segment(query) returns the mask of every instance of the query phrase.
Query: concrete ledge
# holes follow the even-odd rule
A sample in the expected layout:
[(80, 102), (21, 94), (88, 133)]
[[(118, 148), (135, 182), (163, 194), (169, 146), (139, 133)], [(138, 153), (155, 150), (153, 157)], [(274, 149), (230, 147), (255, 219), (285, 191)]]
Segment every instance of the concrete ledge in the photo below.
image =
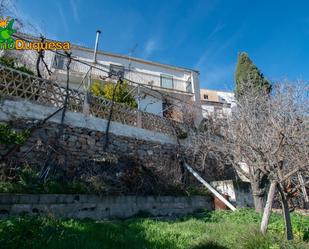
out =
[[(28, 101), (22, 100), (13, 100), (5, 99), (0, 105), (0, 121), (8, 121), (12, 119), (12, 117), (24, 118), (28, 119), (43, 120), (51, 114), (55, 112), (58, 108), (41, 105), (33, 103)], [(165, 134), (127, 125), (112, 121), (110, 127), (110, 132), (116, 135), (130, 137), (138, 139), (157, 142), (171, 144), (177, 144), (177, 140), (173, 137)], [(85, 128), (102, 132), (105, 132), (107, 124), (107, 120), (90, 116), (87, 116), (81, 113), (75, 113), (67, 110), (64, 122), (66, 124), (75, 127)], [(49, 121), (59, 124), (61, 119), (61, 111), (54, 116)]]
[(36, 195), (30, 194), (0, 194), (0, 216), (24, 214), (50, 214), (56, 217), (67, 218), (90, 218), (94, 219), (115, 218), (126, 218), (134, 215), (141, 211), (147, 212), (153, 215), (158, 216), (183, 215), (191, 213), (199, 209), (203, 209), (212, 210), (212, 198), (205, 196), (179, 197), (167, 196), (156, 197), (154, 196), (106, 196), (84, 195), (75, 195), (41, 194)]

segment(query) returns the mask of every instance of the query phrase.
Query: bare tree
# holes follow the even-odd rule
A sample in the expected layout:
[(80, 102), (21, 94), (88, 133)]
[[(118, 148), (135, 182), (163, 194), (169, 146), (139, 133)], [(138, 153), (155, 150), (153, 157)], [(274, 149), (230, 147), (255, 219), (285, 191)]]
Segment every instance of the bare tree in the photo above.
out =
[[(258, 205), (258, 210), (263, 207), (257, 197), (262, 197), (259, 192), (260, 190), (265, 191), (269, 181), (271, 185), (266, 212), (270, 212), (275, 189), (279, 192), (281, 204), (283, 211), (286, 230), (286, 239), (293, 239), (292, 228), (289, 212), (288, 201), (292, 196), (291, 194), (297, 190), (300, 186), (299, 184), (288, 184), (293, 178), (294, 174), (301, 173), (307, 177), (309, 166), (309, 105), (308, 86), (299, 83), (293, 84), (282, 83), (273, 86), (273, 95), (271, 95), (258, 89), (248, 87), (247, 93), (238, 100), (237, 109), (228, 121), (227, 129), (224, 130), (224, 144), (226, 151), (232, 156), (234, 165), (238, 170), (243, 171), (240, 162), (247, 164), (249, 174), (244, 173), (249, 177), (251, 184), (256, 205)], [(263, 225), (263, 231), (265, 231), (265, 224), (268, 224), (266, 217), (270, 215), (265, 214), (265, 219)]]
[[(309, 90), (308, 85), (298, 82), (294, 84), (285, 83), (275, 84), (271, 96), (267, 92), (249, 85), (245, 94), (237, 99), (237, 107), (231, 116), (221, 118), (214, 116), (204, 121), (201, 129), (191, 129), (189, 133), (189, 142), (188, 151), (199, 159), (195, 166), (199, 170), (204, 170), (206, 158), (213, 158), (216, 162), (216, 167), (220, 168), (228, 164), (232, 164), (238, 172), (247, 177), (250, 181), (255, 203), (256, 211), (265, 213), (261, 227), (262, 232), (266, 232), (275, 192), (278, 190), (285, 223), (287, 239), (293, 239), (292, 228), (289, 211), (289, 202), (294, 196), (295, 192), (301, 190), (305, 198), (307, 194), (305, 186), (309, 184)], [(268, 199), (264, 210), (264, 201), (267, 190), (269, 190)]]

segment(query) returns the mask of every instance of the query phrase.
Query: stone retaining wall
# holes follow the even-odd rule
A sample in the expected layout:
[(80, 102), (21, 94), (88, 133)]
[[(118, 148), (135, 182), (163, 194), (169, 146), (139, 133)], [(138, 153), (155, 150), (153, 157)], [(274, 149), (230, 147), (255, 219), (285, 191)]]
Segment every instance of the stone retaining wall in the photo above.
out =
[[(117, 162), (113, 163), (106, 162), (106, 153), (102, 150), (106, 137), (105, 131), (107, 122), (106, 120), (68, 111), (65, 116), (63, 134), (60, 140), (60, 147), (55, 147), (55, 139), (60, 127), (61, 112), (54, 116), (41, 127), (32, 132), (30, 138), (13, 154), (13, 159), (19, 162), (19, 165), (29, 165), (35, 170), (39, 172), (47, 160), (51, 160), (57, 165), (55, 176), (56, 180), (82, 182), (93, 185), (98, 185), (96, 193), (107, 195), (121, 194), (130, 195), (168, 195), (175, 192), (168, 190), (183, 185), (181, 181), (182, 175), (180, 164), (177, 156), (180, 152), (174, 138), (164, 134), (122, 124), (112, 121), (110, 126), (108, 154), (117, 155)], [(35, 104), (27, 101), (11, 100), (5, 99), (0, 105), (0, 122), (10, 123), (11, 127), (18, 130), (24, 130), (34, 123), (47, 117), (57, 109)], [(9, 149), (0, 145), (0, 155)], [(55, 151), (49, 159), (48, 155), (51, 150)]]
[(163, 196), (159, 197), (147, 196), (105, 196), (101, 197), (92, 195), (62, 195), (42, 194), (38, 195), (20, 194), (0, 194), (0, 216), (23, 214), (45, 214), (52, 215), (56, 217), (67, 218), (90, 218), (94, 219), (115, 218), (125, 218), (130, 217), (142, 211), (147, 212), (153, 215), (158, 216), (184, 215), (195, 211), (199, 209), (203, 209), (212, 210), (212, 198), (203, 196), (181, 197)]

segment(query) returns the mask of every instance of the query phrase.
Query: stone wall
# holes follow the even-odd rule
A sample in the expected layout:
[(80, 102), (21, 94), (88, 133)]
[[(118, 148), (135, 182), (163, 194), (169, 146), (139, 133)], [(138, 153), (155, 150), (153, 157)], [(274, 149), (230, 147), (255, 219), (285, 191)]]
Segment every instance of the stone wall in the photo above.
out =
[[(95, 186), (94, 193), (119, 195), (126, 194), (153, 195), (187, 195), (188, 193), (201, 194), (204, 188), (191, 174), (183, 170), (180, 165), (179, 156), (185, 149), (187, 141), (182, 139), (180, 148), (175, 137), (165, 134), (112, 121), (110, 127), (108, 153), (117, 157), (117, 162), (108, 162), (106, 154), (103, 150), (107, 120), (70, 111), (66, 111), (63, 134), (60, 140), (60, 147), (55, 149), (56, 135), (60, 127), (61, 111), (49, 119), (45, 124), (32, 132), (30, 138), (10, 158), (18, 163), (14, 170), (9, 169), (5, 170), (10, 174), (16, 172), (26, 165), (30, 165), (36, 172), (40, 172), (46, 162), (52, 161), (56, 167), (51, 172), (52, 180), (59, 182), (81, 182), (89, 186)], [(34, 102), (5, 97), (0, 103), (0, 122), (9, 123), (15, 130), (24, 130), (41, 121), (55, 112), (57, 108), (38, 104)], [(216, 175), (223, 175), (215, 165), (211, 165), (211, 170), (206, 169), (200, 173), (207, 181), (216, 180)], [(4, 154), (7, 149), (0, 145), (0, 155)], [(8, 179), (19, 179), (14, 175), (9, 175)], [(49, 151), (54, 151), (52, 157), (48, 158)], [(0, 165), (1, 172), (5, 172), (3, 165)], [(187, 158), (193, 166), (195, 161)], [(93, 193), (92, 190), (78, 193)], [(59, 193), (53, 191), (47, 191), (47, 193)], [(70, 192), (61, 191), (60, 193), (74, 193)]]
[[(182, 171), (177, 156), (180, 152), (175, 139), (164, 134), (125, 125), (115, 122), (111, 122), (109, 137), (109, 146), (107, 152), (117, 157), (117, 161), (110, 163), (106, 157), (106, 153), (102, 151), (105, 138), (106, 120), (68, 111), (65, 117), (63, 134), (60, 140), (60, 146), (55, 146), (57, 133), (60, 127), (61, 111), (41, 127), (33, 131), (28, 139), (12, 157), (22, 166), (29, 165), (39, 173), (46, 162), (53, 161), (55, 172), (49, 173), (58, 181), (81, 182), (98, 185), (97, 192), (107, 194), (132, 194), (155, 195), (176, 193), (178, 187), (183, 188), (182, 179)], [(0, 106), (0, 121), (8, 123), (15, 129), (23, 130), (53, 113), (57, 109), (24, 101), (6, 100)], [(0, 153), (7, 149), (0, 145)], [(50, 151), (53, 151), (52, 157), (48, 157)]]
[(159, 197), (147, 196), (143, 197), (139, 196), (106, 196), (102, 197), (90, 195), (46, 195), (0, 194), (0, 216), (22, 214), (46, 214), (64, 218), (90, 218), (94, 219), (115, 218), (126, 218), (135, 215), (142, 211), (157, 216), (161, 216), (182, 215), (190, 213), (200, 209), (212, 210), (212, 202), (211, 198), (202, 196), (182, 197), (175, 197), (169, 196)]

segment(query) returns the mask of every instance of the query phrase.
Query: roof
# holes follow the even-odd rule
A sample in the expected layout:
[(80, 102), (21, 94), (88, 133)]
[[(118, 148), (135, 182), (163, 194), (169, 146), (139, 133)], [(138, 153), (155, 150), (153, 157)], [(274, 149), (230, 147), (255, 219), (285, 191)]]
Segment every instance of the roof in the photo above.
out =
[[(176, 66), (164, 63), (161, 63), (143, 59), (115, 53), (108, 52), (100, 50), (98, 50), (97, 53), (103, 55), (114, 57), (131, 60), (131, 61), (135, 61), (148, 64), (159, 66), (181, 71), (195, 72), (199, 75), (199, 71), (197, 70), (184, 67)], [(76, 49), (79, 49), (84, 50), (84, 51), (93, 53), (93, 48), (91, 48), (84, 46), (73, 44), (71, 42), (72, 47)], [(18, 33), (26, 38), (40, 40), (40, 37), (35, 36), (27, 34), (21, 33)], [(45, 40), (57, 42), (56, 40), (51, 39), (47, 39)]]
[[(100, 54), (108, 56), (114, 57), (131, 60), (131, 61), (135, 61), (139, 62), (153, 65), (167, 67), (165, 68), (175, 69), (180, 71), (184, 71), (195, 72), (199, 74), (199, 71), (197, 70), (184, 67), (176, 66), (164, 63), (161, 63), (143, 59), (115, 53), (108, 52), (100, 50), (98, 50), (97, 53)], [(73, 44), (73, 48), (75, 48), (87, 51), (93, 53), (93, 49), (84, 46), (78, 45)]]
[(231, 103), (226, 102), (214, 101), (205, 100), (201, 100), (201, 105), (205, 104), (203, 105), (218, 106), (222, 106), (231, 107)]
[(234, 94), (234, 92), (233, 91), (221, 90), (208, 89), (204, 88), (200, 88), (201, 93), (202, 91), (217, 92), (223, 93)]

